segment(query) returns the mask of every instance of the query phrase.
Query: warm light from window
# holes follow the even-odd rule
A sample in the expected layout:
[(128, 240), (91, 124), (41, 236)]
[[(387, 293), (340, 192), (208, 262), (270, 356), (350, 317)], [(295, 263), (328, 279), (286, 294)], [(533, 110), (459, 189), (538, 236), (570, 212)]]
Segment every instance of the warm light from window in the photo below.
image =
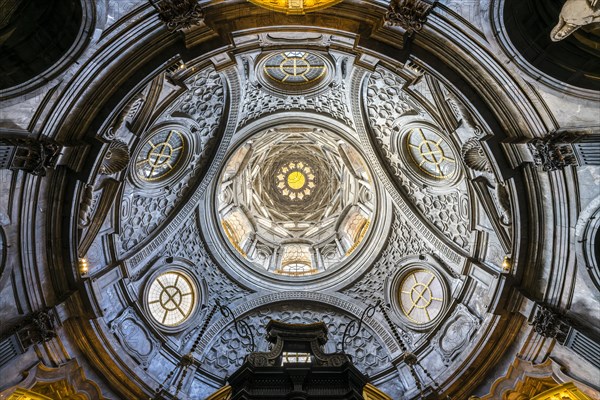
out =
[(310, 353), (288, 352), (283, 352), (282, 357), (282, 366), (286, 364), (293, 363), (310, 363), (311, 361), (311, 355)]
[(505, 256), (502, 263), (502, 267), (504, 272), (510, 272), (512, 266), (510, 257), (506, 256)]
[(86, 275), (89, 271), (89, 264), (87, 259), (85, 258), (80, 258), (78, 262), (79, 262), (79, 270), (81, 275)]

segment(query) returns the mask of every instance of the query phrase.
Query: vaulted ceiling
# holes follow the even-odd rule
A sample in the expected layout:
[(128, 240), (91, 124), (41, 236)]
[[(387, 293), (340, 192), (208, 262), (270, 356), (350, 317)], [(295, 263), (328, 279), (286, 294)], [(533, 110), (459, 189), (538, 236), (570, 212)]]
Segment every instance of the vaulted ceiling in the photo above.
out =
[[(526, 50), (544, 41), (534, 36), (532, 24), (548, 24), (551, 19), (534, 0), (513, 9), (509, 0), (382, 1), (302, 2), (178, 2), (112, 1), (84, 1), (56, 11), (55, 24), (68, 13), (82, 14), (78, 27), (64, 27), (70, 48), (47, 48), (46, 62), (32, 60), (27, 76), (1, 61), (9, 79), (0, 88), (3, 149), (29, 148), (23, 159), (42, 158), (40, 165), (0, 170), (0, 282), (3, 343), (8, 343), (44, 311), (52, 334), (2, 359), (3, 393), (13, 396), (42, 382), (63, 382), (66, 365), (82, 372), (60, 388), (92, 398), (146, 399), (158, 390), (176, 398), (205, 398), (223, 386), (249, 350), (231, 315), (215, 312), (215, 304), (227, 305), (235, 317), (252, 328), (258, 349), (267, 350), (264, 328), (271, 318), (292, 323), (325, 322), (330, 332), (326, 352), (342, 352), (342, 337), (351, 321), (360, 319), (369, 306), (381, 303), (344, 347), (358, 368), (392, 398), (510, 398), (511, 393), (530, 397), (569, 381), (592, 398), (598, 394), (597, 330), (600, 293), (597, 241), (599, 200), (597, 155), (600, 97), (591, 63), (597, 62), (596, 31), (590, 26), (544, 53), (544, 62)], [(0, 27), (6, 49), (21, 49), (9, 31), (17, 15), (41, 16), (17, 4)], [(194, 360), (184, 380), (170, 374), (188, 352)], [(566, 49), (592, 58), (557, 59)], [(11, 61), (29, 61), (33, 47)], [(28, 38), (42, 48), (43, 37)]]

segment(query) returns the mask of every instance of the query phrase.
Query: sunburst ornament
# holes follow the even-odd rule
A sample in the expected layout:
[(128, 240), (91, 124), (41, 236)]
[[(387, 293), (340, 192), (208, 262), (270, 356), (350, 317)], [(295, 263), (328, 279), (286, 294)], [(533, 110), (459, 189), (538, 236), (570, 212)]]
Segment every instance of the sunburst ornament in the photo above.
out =
[(287, 14), (303, 14), (320, 10), (332, 6), (342, 1), (340, 0), (247, 0), (250, 2), (261, 7), (271, 10)]
[(300, 161), (294, 161), (283, 165), (279, 170), (276, 176), (276, 185), (282, 195), (294, 201), (304, 200), (311, 195), (316, 187), (316, 177), (313, 170), (306, 162)]

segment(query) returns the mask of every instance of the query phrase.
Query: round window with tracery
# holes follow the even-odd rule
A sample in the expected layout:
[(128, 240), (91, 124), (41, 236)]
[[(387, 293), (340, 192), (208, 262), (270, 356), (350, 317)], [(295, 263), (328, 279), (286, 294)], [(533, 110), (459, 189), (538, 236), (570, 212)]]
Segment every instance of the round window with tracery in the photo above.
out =
[(450, 146), (439, 134), (429, 127), (418, 127), (410, 130), (406, 136), (406, 147), (411, 159), (417, 167), (419, 171), (427, 177), (437, 180), (443, 180), (454, 176), (456, 169), (456, 158)]
[(147, 297), (148, 307), (153, 318), (159, 323), (166, 326), (171, 327), (179, 325), (189, 318), (195, 308), (196, 298), (196, 293), (194, 285), (190, 279), (181, 272), (173, 271), (169, 271), (161, 274), (154, 279), (149, 288)]
[(186, 148), (185, 140), (182, 133), (173, 129), (161, 131), (151, 137), (142, 147), (138, 153), (136, 159), (136, 169), (137, 175), (141, 180), (149, 182), (156, 181), (164, 178), (173, 173), (177, 168)]
[(263, 69), (266, 76), (277, 83), (291, 85), (308, 85), (317, 83), (327, 74), (327, 65), (323, 58), (313, 53), (298, 51), (287, 51), (270, 56), (263, 65)]
[(407, 273), (403, 278), (400, 284), (398, 292), (398, 299), (403, 315), (410, 321), (415, 324), (420, 325), (427, 324), (434, 320), (441, 312), (444, 304), (444, 295), (443, 284), (437, 275), (430, 270), (426, 269), (416, 269)]

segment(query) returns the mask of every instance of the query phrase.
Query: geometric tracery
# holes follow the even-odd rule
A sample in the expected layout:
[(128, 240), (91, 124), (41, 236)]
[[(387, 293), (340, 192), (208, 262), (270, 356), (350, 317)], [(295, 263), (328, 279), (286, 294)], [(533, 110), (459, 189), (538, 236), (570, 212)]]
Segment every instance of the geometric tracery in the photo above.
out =
[(427, 269), (415, 269), (406, 274), (401, 283), (398, 292), (399, 303), (403, 312), (404, 316), (414, 323), (419, 325), (428, 323), (435, 319), (441, 311), (444, 303), (444, 296), (442, 284), (438, 277), (431, 271)]
[(160, 132), (152, 136), (144, 145), (139, 152), (136, 160), (137, 174), (143, 181), (154, 181), (163, 178), (172, 173), (180, 160), (185, 150), (185, 143), (182, 133), (172, 129)]
[(408, 151), (413, 161), (418, 166), (419, 170), (427, 175), (436, 179), (445, 179), (453, 175), (456, 170), (456, 161), (451, 149), (444, 139), (432, 130), (425, 127), (414, 128), (406, 135), (406, 139)]
[(173, 271), (169, 271), (161, 274), (153, 280), (150, 286), (147, 297), (148, 306), (151, 314), (158, 323), (167, 326), (174, 326), (179, 325), (185, 321), (191, 314), (195, 307), (195, 291), (190, 279), (180, 272)]

